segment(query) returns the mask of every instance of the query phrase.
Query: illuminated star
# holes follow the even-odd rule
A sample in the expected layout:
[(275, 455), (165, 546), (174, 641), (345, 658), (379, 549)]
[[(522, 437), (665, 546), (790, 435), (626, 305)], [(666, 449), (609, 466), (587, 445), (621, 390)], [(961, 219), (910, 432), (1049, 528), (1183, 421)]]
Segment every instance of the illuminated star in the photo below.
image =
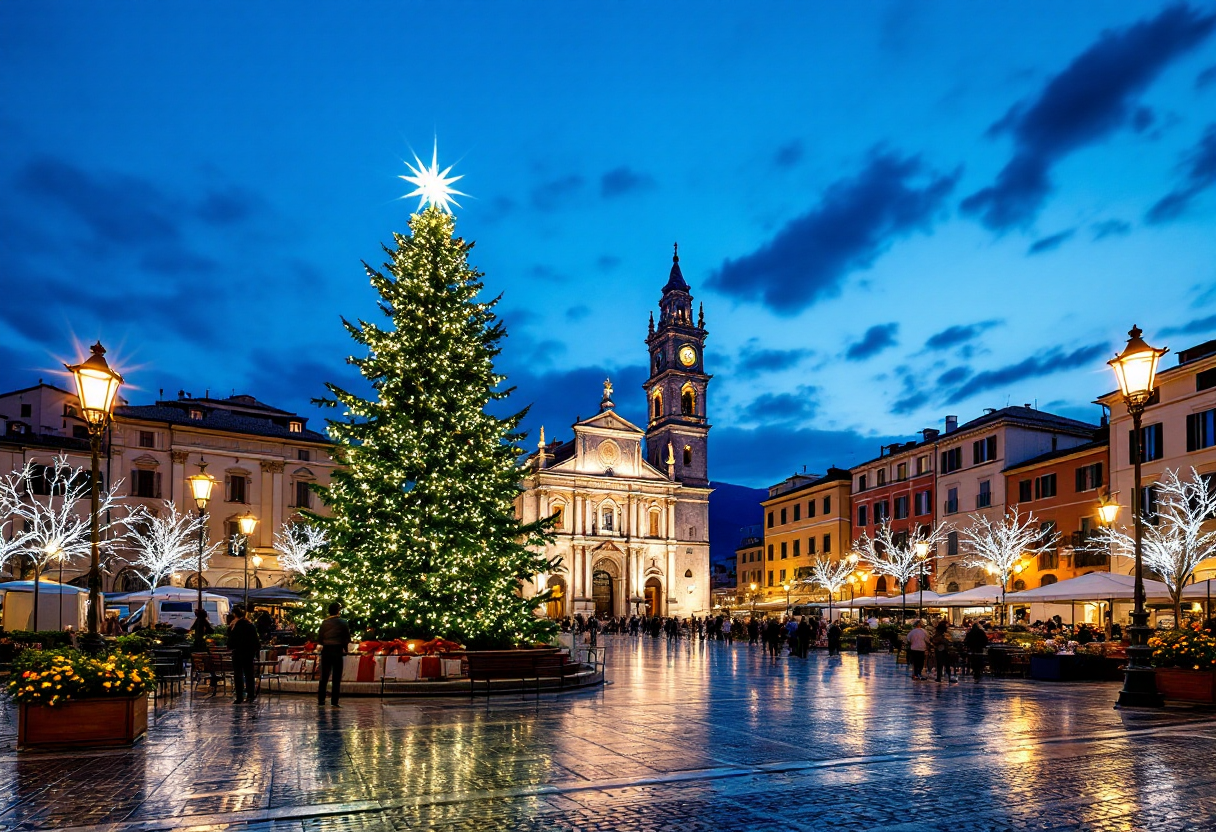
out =
[(450, 205), (461, 206), (452, 196), (470, 196), (455, 189), (450, 186), (464, 175), (449, 177), (452, 166), (440, 171), (437, 162), (437, 140), (436, 140), (431, 164), (428, 169), (415, 153), (416, 166), (406, 162), (412, 176), (403, 175), (399, 177), (416, 186), (415, 190), (407, 194), (403, 198), (420, 196), (419, 211), (429, 203), (444, 212), (451, 214)]

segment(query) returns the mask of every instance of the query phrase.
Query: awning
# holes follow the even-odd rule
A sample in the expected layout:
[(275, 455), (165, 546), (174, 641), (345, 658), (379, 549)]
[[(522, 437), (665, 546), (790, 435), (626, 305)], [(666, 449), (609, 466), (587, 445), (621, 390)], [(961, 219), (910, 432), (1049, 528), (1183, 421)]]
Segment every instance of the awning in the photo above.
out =
[(967, 590), (941, 596), (938, 606), (953, 608), (980, 607), (992, 607), (999, 603), (1002, 595), (1001, 586), (989, 585), (984, 585)]
[[(1006, 601), (1017, 603), (1039, 602), (1044, 603), (1125, 600), (1134, 600), (1134, 576), (1101, 571), (1088, 573), (1081, 576), (1034, 589), (1008, 593)], [(1170, 598), (1168, 588), (1163, 582), (1145, 579), (1144, 584), (1146, 598), (1155, 601), (1166, 601)]]
[[(43, 579), (38, 582), (38, 595), (70, 595), (88, 593), (88, 589), (78, 587), (68, 584), (61, 584)], [(35, 589), (35, 582), (31, 580), (25, 580), (0, 583), (0, 593), (11, 591), (34, 593)]]
[(919, 606), (942, 606), (938, 602), (942, 596), (931, 590), (924, 590), (923, 595), (918, 591), (879, 599), (871, 606), (886, 607), (908, 607), (915, 608)]

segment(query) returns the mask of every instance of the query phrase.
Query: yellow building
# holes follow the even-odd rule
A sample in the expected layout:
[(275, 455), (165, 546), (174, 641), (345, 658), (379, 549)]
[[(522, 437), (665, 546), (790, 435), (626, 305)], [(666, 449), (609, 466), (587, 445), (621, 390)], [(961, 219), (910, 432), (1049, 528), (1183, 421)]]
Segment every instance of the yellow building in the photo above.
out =
[(764, 540), (761, 526), (746, 526), (741, 531), (741, 541), (736, 550), (736, 592), (732, 594), (736, 605), (746, 605), (755, 597), (758, 601), (765, 579)]
[(767, 600), (789, 597), (792, 603), (819, 594), (810, 584), (802, 582), (817, 558), (835, 561), (848, 554), (851, 538), (850, 507), (851, 475), (849, 471), (833, 467), (823, 476), (799, 474), (769, 488), (769, 498), (763, 502), (763, 547), (764, 561), (760, 591)]

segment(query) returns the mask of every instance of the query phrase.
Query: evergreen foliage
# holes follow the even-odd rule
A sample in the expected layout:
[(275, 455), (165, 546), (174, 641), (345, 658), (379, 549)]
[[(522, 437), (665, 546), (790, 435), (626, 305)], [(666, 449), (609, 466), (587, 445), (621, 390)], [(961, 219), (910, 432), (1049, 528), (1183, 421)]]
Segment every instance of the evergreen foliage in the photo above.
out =
[(487, 412), (487, 406), (511, 394), (493, 365), (506, 330), (493, 311), (498, 298), (481, 302), (482, 275), (466, 263), (472, 244), (453, 236), (455, 219), (432, 206), (410, 218), (410, 236), (398, 235), (381, 272), (364, 264), (390, 325), (343, 321), (350, 335), (368, 354), (347, 359), (370, 382), (374, 397), (365, 398), (329, 383), (332, 398), (321, 403), (343, 410), (343, 418), (328, 420), (340, 468), (328, 487), (316, 489), (333, 517), (313, 516), (329, 537), (328, 568), (311, 570), (300, 578), (314, 598), (313, 624), (330, 600), (340, 599), (355, 628), (372, 628), (378, 636), (446, 637), (472, 647), (505, 647), (540, 640), (553, 633), (554, 623), (534, 614), (548, 594), (528, 599), (519, 594), (521, 583), (554, 567), (538, 550), (547, 542), (549, 520), (525, 525), (516, 518), (514, 505), (519, 492), (520, 421), (527, 410), (501, 420)]

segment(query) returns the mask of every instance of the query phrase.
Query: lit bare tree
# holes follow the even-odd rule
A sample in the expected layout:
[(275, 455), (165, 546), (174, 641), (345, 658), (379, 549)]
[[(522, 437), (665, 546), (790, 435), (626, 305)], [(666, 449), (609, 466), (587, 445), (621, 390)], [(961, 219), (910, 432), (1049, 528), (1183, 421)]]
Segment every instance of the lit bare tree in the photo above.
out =
[(855, 553), (836, 561), (823, 560), (817, 557), (804, 582), (822, 587), (829, 592), (829, 621), (832, 620), (833, 603), (835, 594), (841, 590), (854, 570), (858, 557)]
[(943, 522), (934, 527), (919, 527), (908, 533), (894, 533), (888, 519), (884, 520), (878, 527), (873, 538), (864, 532), (853, 546), (858, 557), (873, 569), (876, 574), (892, 577), (897, 583), (904, 598), (904, 615), (906, 619), (906, 591), (908, 582), (922, 572), (924, 559), (918, 552), (918, 543), (925, 544), (929, 553), (935, 552), (951, 530), (951, 526)]
[[(49, 466), (30, 461), (0, 480), (0, 502), (7, 507), (11, 518), (21, 520), (24, 526), (23, 542), (16, 552), (30, 559), (35, 571), (34, 604), (35, 627), (37, 622), (39, 601), (38, 585), (43, 571), (51, 564), (67, 564), (80, 560), (89, 561), (91, 552), (90, 503), (91, 497), (90, 474), (82, 467), (72, 467), (65, 454), (54, 458)], [(127, 512), (118, 499), (119, 480), (106, 489), (99, 489), (98, 519), (101, 547), (111, 547), (110, 531), (125, 524)]]
[(194, 571), (198, 569), (198, 550), (200, 533), (204, 536), (203, 569), (207, 568), (211, 557), (219, 547), (219, 543), (211, 544), (206, 541), (206, 520), (196, 514), (178, 512), (174, 503), (165, 500), (163, 512), (155, 515), (141, 505), (129, 518), (127, 531), (123, 538), (136, 557), (127, 559), (142, 579), (153, 590), (167, 577), (176, 572)]
[(315, 557), (328, 543), (328, 539), (323, 529), (313, 524), (285, 522), (274, 536), (273, 541), (281, 568), (286, 572), (296, 574), (303, 574), (311, 570), (328, 567), (328, 563)]
[(962, 544), (967, 556), (964, 560), (964, 566), (984, 569), (990, 574), (1000, 578), (1002, 591), (1002, 607), (1004, 608), (1007, 583), (1023, 557), (1051, 550), (1060, 541), (1060, 534), (1053, 526), (1043, 527), (1031, 511), (1023, 518), (1015, 505), (1000, 521), (994, 522), (981, 515), (975, 518), (972, 524), (962, 530)]
[[(1181, 594), (1200, 562), (1216, 556), (1216, 530), (1204, 532), (1202, 527), (1205, 522), (1216, 518), (1216, 493), (1195, 469), (1191, 467), (1189, 479), (1183, 480), (1175, 470), (1167, 470), (1164, 477), (1154, 488), (1157, 503), (1155, 523), (1147, 518), (1143, 526), (1143, 564), (1163, 579), (1169, 589), (1174, 606), (1175, 626), (1179, 626), (1181, 619)], [(1134, 558), (1135, 544), (1134, 537), (1121, 529), (1105, 528), (1098, 533), (1121, 554)]]

